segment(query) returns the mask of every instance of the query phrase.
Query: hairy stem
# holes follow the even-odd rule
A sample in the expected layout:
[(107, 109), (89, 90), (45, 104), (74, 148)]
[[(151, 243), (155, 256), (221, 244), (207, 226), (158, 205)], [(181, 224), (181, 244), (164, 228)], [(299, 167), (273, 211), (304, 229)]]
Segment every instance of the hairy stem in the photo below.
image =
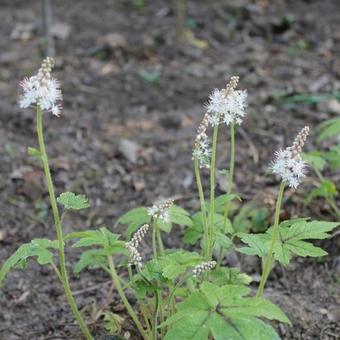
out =
[[(227, 195), (231, 194), (233, 186), (233, 182), (235, 163), (235, 127), (234, 123), (230, 123), (230, 139), (231, 137), (230, 146), (230, 158), (229, 171), (227, 179)], [(227, 223), (229, 210), (230, 206), (230, 201), (228, 198), (225, 203), (224, 214), (224, 225), (223, 229), (225, 232)], [(217, 263), (217, 267), (219, 267), (223, 259), (224, 251), (222, 247), (221, 246), (219, 257)], [(233, 224), (232, 226), (235, 233), (234, 227)]]
[(230, 166), (228, 178), (227, 187), (227, 192), (229, 195), (232, 191), (233, 186), (233, 182), (235, 163), (235, 127), (234, 123), (231, 123), (230, 126), (230, 134), (231, 138), (230, 151)]
[(213, 133), (212, 148), (212, 152), (210, 170), (210, 200), (209, 223), (210, 232), (209, 249), (209, 254), (208, 259), (211, 259), (212, 257), (213, 248), (215, 241), (216, 234), (214, 226), (214, 210), (215, 188), (215, 177), (216, 157), (217, 141), (219, 124), (218, 123), (214, 126)]
[(175, 284), (172, 290), (171, 290), (167, 299), (167, 308), (168, 310), (170, 306), (174, 297), (174, 295), (176, 291), (180, 286), (187, 281), (187, 279), (191, 277), (192, 275), (192, 273), (190, 273), (186, 275)]
[(152, 243), (153, 255), (156, 260), (158, 258), (157, 243), (157, 232), (156, 225), (155, 221), (153, 221), (152, 228)]
[(144, 329), (137, 316), (129, 302), (126, 296), (122, 287), (114, 265), (113, 258), (110, 254), (107, 257), (111, 274), (112, 279), (115, 285), (115, 287), (122, 301), (130, 316), (136, 325), (137, 328), (145, 340), (149, 339), (148, 335)]
[(197, 157), (195, 157), (194, 160), (194, 165), (196, 181), (198, 190), (201, 208), (203, 226), (204, 234), (204, 249), (203, 247), (204, 256), (208, 258), (209, 248), (208, 250), (209, 244), (209, 230), (207, 222), (207, 217), (206, 206), (205, 202), (203, 189), (200, 172), (199, 167), (199, 161)]
[(37, 129), (38, 141), (42, 160), (44, 169), (45, 178), (49, 194), (50, 201), (55, 225), (57, 234), (58, 242), (59, 264), (60, 279), (64, 289), (66, 297), (71, 308), (75, 316), (86, 339), (93, 339), (77, 307), (73, 297), (69, 283), (65, 260), (64, 247), (62, 228), (60, 217), (55, 196), (53, 183), (49, 165), (47, 153), (46, 152), (43, 134), (42, 119), (42, 113), (41, 109), (39, 105), (37, 105)]
[(153, 334), (152, 338), (153, 340), (157, 340), (158, 338), (157, 325), (158, 327), (158, 318), (160, 303), (160, 292), (157, 290), (155, 293), (155, 307), (154, 316), (152, 324), (152, 328)]
[(268, 255), (263, 266), (263, 269), (259, 286), (258, 290), (255, 297), (261, 297), (263, 294), (264, 288), (268, 277), (272, 268), (274, 261), (273, 253), (275, 245), (279, 236), (279, 219), (282, 202), (285, 186), (284, 182), (282, 180), (280, 187), (276, 204), (276, 207), (274, 219), (274, 224), (272, 234), (271, 242)]
[(159, 227), (157, 221), (155, 222), (157, 226), (156, 229), (157, 238), (158, 242), (159, 252), (162, 257), (164, 254), (164, 247), (161, 235), (161, 232)]

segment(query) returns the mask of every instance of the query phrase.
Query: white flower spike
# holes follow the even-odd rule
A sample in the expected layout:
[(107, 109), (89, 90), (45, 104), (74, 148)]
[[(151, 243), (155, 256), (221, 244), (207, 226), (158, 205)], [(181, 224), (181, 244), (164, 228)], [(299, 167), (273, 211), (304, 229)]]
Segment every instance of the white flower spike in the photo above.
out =
[(199, 162), (200, 167), (203, 168), (203, 167), (208, 168), (210, 167), (210, 160), (211, 150), (209, 144), (209, 140), (208, 136), (206, 132), (209, 122), (209, 115), (207, 112), (198, 128), (195, 140), (193, 154), (193, 159), (197, 158)]
[(55, 79), (51, 77), (51, 72), (54, 65), (54, 62), (52, 58), (47, 57), (47, 58), (43, 60), (42, 65), (37, 74), (37, 75), (27, 78), (20, 82), (20, 86), (23, 88), (23, 93), (19, 100), (19, 104), (21, 108), (26, 108), (32, 105), (39, 105), (42, 110), (49, 111), (56, 116), (60, 116), (61, 111), (61, 107), (62, 95), (59, 82)]
[(204, 262), (194, 267), (193, 272), (192, 270), (194, 278), (198, 278), (201, 274), (211, 270), (215, 268), (216, 264), (217, 264), (216, 261), (206, 261), (208, 262)]
[(138, 250), (138, 247), (141, 241), (142, 241), (146, 234), (149, 229), (149, 225), (148, 224), (144, 224), (143, 226), (139, 228), (135, 234), (133, 236), (130, 241), (125, 243), (125, 246), (128, 251), (129, 257), (129, 263), (130, 265), (134, 265), (140, 267), (142, 267), (142, 258)]
[(152, 216), (153, 219), (155, 219), (159, 218), (162, 222), (167, 223), (171, 222), (170, 221), (169, 209), (170, 209), (174, 202), (174, 200), (173, 199), (169, 199), (159, 204), (154, 204), (152, 207), (148, 208), (148, 215)]
[(305, 162), (301, 159), (301, 155), (302, 148), (304, 144), (309, 133), (309, 127), (305, 126), (300, 132), (295, 139), (292, 146), (280, 151), (276, 152), (276, 157), (271, 165), (271, 169), (273, 173), (279, 175), (282, 179), (289, 187), (293, 188), (297, 188), (301, 181), (305, 176), (304, 170)]
[(209, 114), (209, 122), (212, 126), (216, 126), (222, 122), (229, 126), (232, 123), (241, 124), (246, 113), (245, 110), (246, 106), (247, 92), (240, 90), (235, 90), (239, 80), (239, 77), (233, 76), (230, 80), (225, 89), (219, 90), (220, 89), (215, 89), (210, 96), (207, 106), (207, 110)]

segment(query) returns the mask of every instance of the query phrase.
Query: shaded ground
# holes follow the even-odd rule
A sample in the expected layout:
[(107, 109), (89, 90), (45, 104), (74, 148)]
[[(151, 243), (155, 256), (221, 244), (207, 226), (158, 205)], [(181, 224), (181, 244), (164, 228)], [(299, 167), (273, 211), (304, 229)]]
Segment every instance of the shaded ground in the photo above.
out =
[[(180, 204), (191, 210), (197, 207), (192, 171), (191, 150), (193, 137), (204, 112), (204, 103), (213, 87), (222, 87), (230, 75), (241, 75), (241, 88), (247, 88), (250, 96), (249, 113), (238, 137), (239, 146), (236, 177), (237, 189), (246, 200), (255, 199), (271, 208), (278, 185), (272, 176), (265, 176), (274, 150), (291, 141), (298, 129), (307, 124), (312, 126), (339, 113), (328, 101), (314, 106), (301, 105), (288, 108), (275, 99), (281, 94), (339, 91), (339, 44), (340, 40), (338, 15), (340, 8), (338, 1), (257, 1), (189, 1), (188, 22), (194, 37), (177, 52), (174, 47), (175, 33), (175, 17), (169, 1), (145, 1), (145, 6), (137, 10), (129, 1), (59, 1), (54, 1), (54, 20), (70, 26), (70, 34), (57, 40), (57, 76), (62, 82), (64, 94), (64, 115), (59, 119), (45, 115), (46, 138), (58, 192), (69, 190), (86, 194), (91, 200), (91, 211), (69, 217), (65, 231), (99, 227), (104, 224), (111, 228), (118, 216), (132, 207), (147, 205), (160, 198), (178, 195)], [(26, 146), (36, 146), (34, 111), (19, 111), (17, 104), (17, 81), (36, 70), (41, 60), (39, 53), (40, 36), (39, 1), (2, 0), (0, 6), (0, 142), (2, 146), (0, 169), (0, 261), (6, 258), (21, 244), (35, 237), (55, 237), (50, 218), (44, 218), (48, 208), (40, 168), (26, 153)], [(297, 260), (285, 270), (277, 268), (267, 291), (268, 296), (285, 310), (294, 324), (292, 328), (279, 325), (278, 330), (285, 339), (336, 339), (339, 332), (339, 287), (336, 278), (340, 275), (339, 238), (334, 238), (323, 245), (330, 254), (324, 261)], [(0, 339), (81, 339), (80, 335), (65, 301), (64, 295), (51, 270), (32, 263), (27, 270), (11, 272), (0, 294)], [(80, 307), (104, 304), (107, 290), (110, 286), (108, 278), (99, 271), (91, 271), (71, 280)], [(322, 200), (306, 211), (301, 199), (309, 190), (314, 179), (310, 177), (295, 196), (288, 195), (286, 216), (300, 214), (317, 218), (332, 219)], [(138, 150), (136, 163), (122, 152), (122, 139), (133, 140)], [(258, 262), (244, 263), (244, 270), (250, 275), (259, 271)], [(220, 170), (227, 162), (227, 152), (221, 152), (218, 162)], [(168, 241), (171, 246), (178, 244), (178, 233)], [(221, 150), (227, 150), (226, 136), (221, 138)], [(69, 258), (76, 260), (76, 254), (72, 253)], [(311, 141), (307, 148), (314, 148)]]

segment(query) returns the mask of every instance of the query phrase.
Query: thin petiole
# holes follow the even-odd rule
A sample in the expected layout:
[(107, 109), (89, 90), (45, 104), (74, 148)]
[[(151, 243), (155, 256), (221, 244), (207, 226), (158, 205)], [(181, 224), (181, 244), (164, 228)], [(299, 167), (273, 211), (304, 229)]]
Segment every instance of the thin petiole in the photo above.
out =
[(276, 243), (279, 236), (279, 219), (283, 196), (285, 187), (285, 184), (282, 180), (280, 187), (277, 200), (275, 213), (274, 220), (274, 224), (272, 234), (271, 242), (268, 255), (264, 263), (260, 282), (258, 290), (255, 297), (261, 297), (263, 294), (264, 288), (272, 267), (274, 262), (273, 251)]

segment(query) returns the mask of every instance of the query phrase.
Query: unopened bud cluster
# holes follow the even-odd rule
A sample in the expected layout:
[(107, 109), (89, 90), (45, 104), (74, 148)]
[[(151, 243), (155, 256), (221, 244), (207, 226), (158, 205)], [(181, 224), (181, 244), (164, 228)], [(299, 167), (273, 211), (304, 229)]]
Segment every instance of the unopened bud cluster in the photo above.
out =
[(280, 151), (276, 152), (276, 157), (271, 166), (272, 172), (280, 176), (287, 185), (292, 188), (297, 188), (301, 181), (305, 176), (304, 170), (305, 166), (305, 162), (301, 158), (301, 152), (307, 137), (309, 133), (309, 127), (305, 126), (300, 132), (295, 139), (292, 146)]
[(139, 267), (143, 266), (142, 265), (142, 258), (138, 250), (138, 246), (145, 236), (149, 228), (149, 224), (146, 224), (141, 227), (138, 230), (133, 236), (130, 241), (125, 243), (125, 247), (127, 248), (129, 255), (129, 261), (130, 265), (135, 265)]
[(232, 123), (241, 124), (246, 113), (245, 110), (246, 105), (247, 91), (235, 90), (239, 80), (239, 77), (233, 75), (230, 80), (225, 89), (219, 90), (220, 89), (215, 89), (210, 96), (207, 106), (207, 110), (209, 114), (209, 122), (212, 126), (216, 126), (222, 122), (228, 125)]
[(162, 222), (167, 223), (171, 222), (170, 221), (169, 209), (170, 209), (174, 202), (174, 200), (172, 199), (167, 199), (167, 200), (159, 204), (154, 204), (152, 207), (148, 208), (148, 213), (153, 219), (157, 219), (159, 218)]
[(24, 80), (20, 82), (20, 85), (23, 89), (23, 94), (19, 100), (19, 104), (21, 108), (26, 108), (32, 105), (39, 105), (41, 109), (47, 111), (51, 111), (53, 115), (59, 116), (61, 112), (61, 105), (62, 95), (59, 82), (55, 79), (51, 77), (51, 72), (54, 65), (54, 60), (48, 57), (43, 60), (41, 67), (36, 75), (29, 78), (25, 78)]
[(210, 166), (210, 158), (211, 150), (209, 146), (209, 139), (207, 134), (206, 131), (209, 124), (209, 115), (207, 112), (198, 128), (197, 133), (195, 140), (195, 142), (193, 154), (193, 159), (197, 158), (199, 161), (200, 167), (204, 167), (209, 168)]
[(212, 270), (216, 265), (216, 261), (208, 261), (200, 264), (195, 267), (194, 267), (193, 271), (193, 275), (196, 279), (198, 277), (203, 273)]

